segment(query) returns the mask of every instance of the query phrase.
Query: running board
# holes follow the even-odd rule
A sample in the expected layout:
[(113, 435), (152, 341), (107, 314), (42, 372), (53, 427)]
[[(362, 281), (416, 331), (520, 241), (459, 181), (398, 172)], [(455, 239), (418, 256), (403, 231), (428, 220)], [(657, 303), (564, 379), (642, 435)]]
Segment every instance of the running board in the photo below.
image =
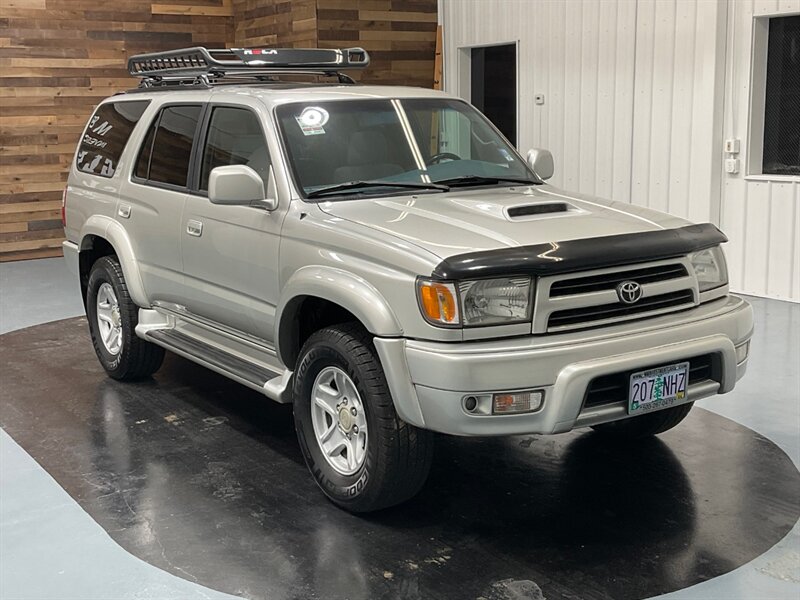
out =
[(261, 392), (274, 401), (282, 403), (290, 403), (291, 399), (288, 386), (292, 373), (288, 371), (279, 373), (247, 360), (172, 328), (155, 328), (144, 331), (144, 338), (181, 356), (228, 377), (246, 386)]

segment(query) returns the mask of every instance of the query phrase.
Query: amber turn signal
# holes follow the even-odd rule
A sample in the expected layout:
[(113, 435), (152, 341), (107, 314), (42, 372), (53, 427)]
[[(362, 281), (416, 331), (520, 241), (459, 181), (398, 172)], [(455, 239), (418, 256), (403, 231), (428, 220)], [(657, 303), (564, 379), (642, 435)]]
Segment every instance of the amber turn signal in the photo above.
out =
[(455, 286), (449, 283), (421, 280), (418, 286), (418, 291), (421, 310), (426, 319), (436, 325), (458, 325), (460, 321)]

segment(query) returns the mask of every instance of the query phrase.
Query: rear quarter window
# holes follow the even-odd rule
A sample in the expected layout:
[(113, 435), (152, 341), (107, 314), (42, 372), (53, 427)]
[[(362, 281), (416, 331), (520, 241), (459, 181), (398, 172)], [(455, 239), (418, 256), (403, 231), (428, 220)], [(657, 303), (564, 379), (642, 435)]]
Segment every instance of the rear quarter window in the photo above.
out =
[(76, 166), (79, 171), (107, 178), (113, 177), (120, 158), (134, 128), (149, 104), (150, 100), (124, 101), (107, 103), (99, 106), (90, 120), (80, 143), (76, 160)]

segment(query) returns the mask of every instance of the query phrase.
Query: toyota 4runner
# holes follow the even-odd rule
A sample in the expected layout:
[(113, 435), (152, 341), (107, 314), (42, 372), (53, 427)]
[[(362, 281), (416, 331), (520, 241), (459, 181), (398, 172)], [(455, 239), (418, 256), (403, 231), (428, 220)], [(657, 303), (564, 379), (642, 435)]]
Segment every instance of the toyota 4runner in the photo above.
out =
[[(357, 85), (340, 70), (367, 66), (365, 50), (190, 49), (131, 57), (128, 70), (142, 80), (138, 88), (102, 101), (85, 128), (64, 194), (65, 258), (80, 280), (93, 345), (104, 369), (116, 380), (135, 380), (157, 372), (167, 348), (282, 403), (292, 403), (299, 444), (308, 466), (323, 492), (343, 508), (357, 513), (394, 505), (415, 495), (428, 476), (434, 432), (474, 436), (560, 433), (583, 427), (632, 438), (662, 433), (678, 424), (699, 398), (729, 392), (745, 371), (753, 322), (751, 306), (729, 292), (722, 233), (711, 224), (697, 224), (638, 206), (561, 191), (545, 183), (555, 167), (548, 151), (532, 150), (526, 159), (469, 103), (435, 90)], [(285, 73), (337, 78), (329, 83), (278, 80)]]

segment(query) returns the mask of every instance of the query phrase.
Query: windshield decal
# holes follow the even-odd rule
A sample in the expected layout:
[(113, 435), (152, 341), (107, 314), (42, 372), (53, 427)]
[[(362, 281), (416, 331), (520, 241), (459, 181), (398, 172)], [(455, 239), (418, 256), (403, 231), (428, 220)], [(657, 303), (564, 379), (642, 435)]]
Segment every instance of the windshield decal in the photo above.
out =
[(315, 107), (307, 107), (298, 115), (295, 118), (302, 131), (305, 136), (325, 134), (324, 125), (329, 121), (329, 113), (324, 109), (320, 107)]

